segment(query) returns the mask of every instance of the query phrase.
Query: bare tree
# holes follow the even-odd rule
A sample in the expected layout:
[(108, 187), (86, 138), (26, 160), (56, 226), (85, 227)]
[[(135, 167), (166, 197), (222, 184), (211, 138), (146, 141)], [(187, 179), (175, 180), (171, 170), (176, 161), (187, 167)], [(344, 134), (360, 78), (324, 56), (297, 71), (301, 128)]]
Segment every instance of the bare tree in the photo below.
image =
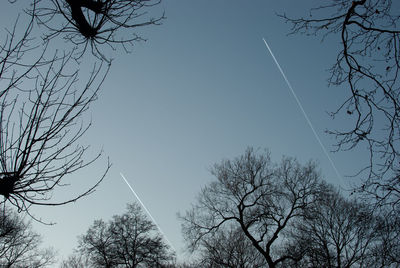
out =
[(202, 189), (197, 201), (185, 215), (181, 216), (183, 233), (192, 250), (198, 248), (216, 232), (225, 226), (231, 225), (240, 229), (253, 246), (264, 258), (269, 267), (275, 267), (287, 259), (292, 259), (296, 260), (303, 257), (287, 252), (281, 255), (278, 251), (286, 230), (300, 217), (304, 215), (304, 210), (313, 203), (318, 186), (319, 176), (315, 164), (311, 163), (302, 166), (294, 159), (285, 157), (279, 165), (272, 163), (268, 151), (264, 154), (257, 154), (250, 148), (241, 156), (233, 160), (226, 160), (214, 166), (211, 173), (218, 179)]
[(377, 199), (378, 205), (390, 204), (396, 211), (400, 202), (400, 103), (399, 97), (400, 91), (399, 77), (400, 65), (400, 49), (399, 10), (396, 2), (389, 0), (361, 0), (357, 1), (339, 0), (327, 0), (321, 6), (311, 9), (309, 16), (296, 19), (281, 15), (288, 22), (292, 25), (292, 33), (304, 33), (308, 35), (314, 35), (321, 34), (324, 38), (328, 35), (337, 35), (341, 42), (342, 46), (338, 53), (336, 62), (330, 70), (331, 76), (328, 81), (330, 85), (347, 85), (349, 90), (347, 96), (337, 110), (332, 113), (332, 117), (347, 116), (353, 121), (352, 127), (348, 129), (328, 131), (337, 138), (337, 150), (351, 150), (356, 147), (367, 145), (369, 149), (369, 161), (359, 173), (364, 178), (363, 183), (356, 189), (361, 192), (371, 194)]
[[(65, 177), (87, 166), (100, 157), (101, 153), (91, 159), (86, 159), (85, 154), (89, 147), (77, 143), (90, 126), (91, 122), (85, 123), (82, 117), (92, 102), (96, 100), (98, 92), (109, 68), (102, 64), (95, 66), (84, 84), (79, 79), (76, 63), (70, 59), (75, 52), (61, 54), (57, 52), (47, 59), (46, 54), (46, 47), (36, 47), (30, 36), (33, 23), (33, 17), (20, 38), (16, 32), (16, 23), (13, 31), (9, 33), (0, 49), (0, 193), (3, 197), (2, 203), (9, 202), (21, 210), (27, 211), (31, 205), (59, 205), (72, 202), (91, 193), (103, 179), (110, 166), (106, 166), (105, 171), (92, 187), (77, 194), (67, 200), (56, 202), (50, 201), (54, 189), (65, 185)], [(25, 58), (30, 58), (39, 53), (35, 60), (29, 61)]]
[(37, 234), (33, 232), (30, 223), (24, 222), (21, 217), (9, 209), (3, 209), (0, 210), (0, 267), (13, 267), (17, 268), (28, 267), (36, 268), (43, 267), (49, 267), (54, 261), (54, 252), (50, 249), (40, 249), (39, 247), (41, 243), (41, 237)]
[(372, 256), (371, 256), (375, 263), (376, 263), (382, 267), (400, 267), (400, 215), (390, 215), (390, 217), (387, 217), (388, 213), (383, 213), (382, 215), (378, 215), (379, 219), (378, 223), (375, 228), (376, 235), (378, 240), (377, 244), (372, 252), (371, 251)]
[(128, 33), (123, 31), (125, 29), (132, 30), (136, 28), (151, 25), (159, 25), (164, 18), (164, 14), (154, 18), (147, 16), (148, 11), (150, 8), (159, 4), (161, 0), (53, 0), (33, 0), (29, 13), (36, 17), (38, 24), (46, 27), (47, 31), (45, 35), (45, 40), (50, 39), (58, 35), (60, 35), (67, 40), (80, 47), (79, 55), (82, 55), (88, 47), (94, 55), (105, 58), (99, 46), (105, 44), (114, 49), (116, 45), (121, 45), (123, 49), (127, 50), (136, 41), (140, 41), (145, 40), (133, 30)]
[[(99, 90), (109, 70), (110, 62), (101, 53), (97, 45), (106, 44), (112, 47), (116, 44), (121, 44), (126, 50), (126, 45), (142, 39), (134, 33), (130, 37), (119, 30), (160, 23), (164, 16), (155, 19), (146, 17), (146, 10), (152, 6), (157, 5), (160, 1), (146, 0), (133, 1), (127, 0), (48, 0), (32, 0), (29, 7), (24, 10), (29, 20), (23, 32), (18, 34), (18, 18), (12, 30), (8, 31), (0, 46), (0, 194), (3, 198), (0, 203), (10, 202), (20, 210), (29, 212), (30, 205), (60, 205), (75, 201), (93, 192), (109, 170), (110, 164), (106, 164), (105, 170), (93, 185), (66, 200), (56, 201), (51, 200), (54, 190), (68, 184), (66, 177), (89, 165), (101, 157), (102, 151), (92, 158), (86, 157), (89, 147), (78, 144), (80, 138), (86, 133), (92, 122), (84, 120), (84, 115), (91, 103), (97, 99)], [(82, 56), (89, 44), (98, 59), (90, 72), (85, 74), (85, 83), (79, 79), (80, 65), (75, 59)], [(50, 50), (52, 37), (60, 34), (74, 44), (74, 49), (61, 52)], [(44, 38), (35, 39), (33, 30), (37, 24), (45, 27)], [(15, 0), (9, 0), (14, 5)]]
[(89, 259), (89, 263), (95, 267), (167, 267), (173, 260), (174, 256), (169, 247), (163, 240), (162, 236), (158, 233), (156, 227), (144, 214), (141, 208), (138, 204), (134, 203), (127, 206), (127, 212), (122, 215), (116, 215), (108, 223), (98, 219), (89, 229), (86, 234), (80, 237), (78, 251)]
[(394, 248), (383, 248), (383, 239), (382, 235), (387, 234), (384, 230), (382, 219), (375, 214), (370, 206), (364, 203), (346, 199), (336, 190), (331, 185), (323, 184), (320, 189), (318, 201), (308, 208), (304, 217), (296, 223), (291, 235), (292, 243), (286, 250), (302, 252), (305, 257), (297, 262), (286, 263), (287, 266), (296, 267), (395, 267), (398, 266), (388, 256), (393, 252)]

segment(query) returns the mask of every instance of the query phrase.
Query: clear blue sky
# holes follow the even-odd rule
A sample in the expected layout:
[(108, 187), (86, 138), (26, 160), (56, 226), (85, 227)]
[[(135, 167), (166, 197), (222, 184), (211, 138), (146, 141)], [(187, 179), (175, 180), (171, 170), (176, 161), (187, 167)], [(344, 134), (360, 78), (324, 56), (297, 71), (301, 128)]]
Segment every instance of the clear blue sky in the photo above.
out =
[[(55, 226), (34, 225), (35, 230), (43, 234), (44, 244), (52, 246), (59, 251), (61, 257), (69, 254), (77, 245), (77, 236), (83, 234), (96, 218), (108, 220), (112, 215), (122, 213), (127, 203), (136, 200), (119, 174), (123, 173), (182, 257), (184, 246), (176, 213), (185, 211), (195, 199), (202, 186), (212, 180), (209, 169), (215, 162), (240, 155), (248, 146), (271, 149), (273, 158), (278, 162), (283, 155), (293, 156), (304, 162), (312, 159), (318, 161), (324, 178), (334, 184), (345, 186), (349, 180), (345, 176), (355, 172), (363, 156), (362, 152), (338, 153), (330, 155), (343, 177), (339, 179), (314, 136), (261, 38), (266, 38), (327, 149), (331, 151), (334, 140), (323, 132), (345, 124), (340, 117), (334, 122), (326, 113), (334, 110), (347, 93), (344, 88), (327, 87), (328, 69), (334, 62), (340, 37), (330, 37), (322, 44), (319, 38), (294, 35), (287, 37), (290, 27), (274, 13), (286, 13), (293, 16), (306, 15), (309, 7), (320, 1), (267, 1), (263, 0), (245, 1), (230, 0), (206, 1), (171, 0), (162, 3), (153, 11), (155, 16), (164, 10), (167, 18), (161, 26), (140, 29), (147, 42), (136, 44), (131, 54), (115, 53), (111, 71), (105, 82), (98, 101), (89, 109), (88, 116), (92, 118), (93, 126), (81, 142), (90, 145), (93, 154), (102, 148), (113, 164), (112, 169), (94, 194), (73, 204), (54, 208), (34, 208), (34, 213), (46, 221), (57, 222)], [(105, 166), (104, 158), (87, 169), (70, 177), (72, 186), (55, 192), (56, 199), (71, 196), (75, 190), (82, 190), (94, 182)]]

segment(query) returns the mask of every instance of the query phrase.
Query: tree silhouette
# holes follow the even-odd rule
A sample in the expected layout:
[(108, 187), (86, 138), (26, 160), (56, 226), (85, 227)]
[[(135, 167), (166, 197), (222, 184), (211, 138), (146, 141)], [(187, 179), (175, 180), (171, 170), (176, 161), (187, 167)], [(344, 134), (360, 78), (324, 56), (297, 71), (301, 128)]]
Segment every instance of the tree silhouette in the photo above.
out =
[(346, 198), (332, 186), (321, 180), (314, 164), (301, 165), (294, 159), (285, 157), (279, 165), (272, 163), (268, 152), (264, 154), (256, 154), (252, 149), (248, 149), (245, 154), (233, 160), (226, 160), (214, 166), (212, 173), (217, 179), (202, 189), (195, 204), (181, 217), (183, 235), (191, 251), (199, 254), (198, 267), (398, 267), (400, 263), (399, 253), (400, 243), (399, 217), (393, 218), (377, 212), (373, 206), (360, 200)]
[(0, 267), (13, 267), (17, 268), (30, 267), (34, 268), (45, 267), (49, 267), (54, 261), (54, 252), (49, 249), (42, 250), (39, 248), (41, 241), (41, 237), (32, 231), (30, 223), (25, 223), (21, 217), (9, 209), (0, 209)]
[(165, 244), (155, 225), (145, 216), (140, 206), (135, 203), (127, 205), (127, 210), (124, 214), (114, 216), (112, 220), (106, 222), (102, 220), (96, 220), (84, 235), (79, 238), (79, 243), (78, 252), (86, 257), (89, 261), (90, 265), (97, 267), (167, 267), (169, 263), (174, 258), (174, 254), (170, 251), (169, 246)]
[(304, 256), (300, 261), (285, 264), (291, 267), (398, 267), (400, 259), (395, 260), (389, 257), (393, 255), (396, 250), (392, 240), (390, 246), (389, 240), (384, 239), (387, 235), (392, 236), (396, 234), (393, 230), (388, 230), (386, 224), (382, 218), (375, 214), (372, 208), (366, 204), (352, 200), (345, 199), (339, 192), (330, 185), (322, 184), (319, 196), (318, 201), (308, 208), (304, 218), (296, 223), (294, 228), (291, 232), (292, 244), (285, 250), (292, 251), (300, 251)]
[(281, 237), (285, 237), (285, 230), (290, 229), (295, 220), (304, 215), (304, 210), (314, 202), (319, 182), (319, 175), (314, 164), (310, 163), (302, 166), (294, 159), (285, 157), (279, 165), (272, 163), (269, 153), (257, 154), (250, 148), (241, 156), (233, 160), (226, 160), (214, 166), (212, 173), (217, 179), (202, 189), (196, 203), (181, 217), (183, 234), (191, 249), (194, 250), (205, 243), (222, 228), (229, 226), (235, 227), (240, 229), (253, 247), (262, 256), (269, 267), (275, 267), (288, 259), (296, 260), (302, 257), (290, 252), (279, 253)]
[(349, 117), (352, 121), (352, 125), (349, 129), (328, 131), (337, 138), (337, 150), (349, 150), (366, 145), (369, 149), (369, 161), (359, 173), (363, 178), (363, 182), (356, 190), (372, 195), (376, 198), (378, 205), (391, 205), (395, 211), (399, 209), (400, 199), (400, 88), (399, 80), (400, 61), (400, 45), (399, 14), (392, 0), (361, 0), (357, 1), (337, 0), (331, 0), (323, 5), (312, 9), (308, 17), (292, 18), (284, 14), (280, 15), (293, 26), (291, 33), (301, 33), (309, 35), (322, 35), (323, 39), (328, 35), (337, 35), (342, 45), (337, 55), (337, 60), (330, 70), (331, 76), (328, 81), (330, 85), (347, 85), (348, 89), (347, 95), (336, 111), (332, 113), (332, 117)]

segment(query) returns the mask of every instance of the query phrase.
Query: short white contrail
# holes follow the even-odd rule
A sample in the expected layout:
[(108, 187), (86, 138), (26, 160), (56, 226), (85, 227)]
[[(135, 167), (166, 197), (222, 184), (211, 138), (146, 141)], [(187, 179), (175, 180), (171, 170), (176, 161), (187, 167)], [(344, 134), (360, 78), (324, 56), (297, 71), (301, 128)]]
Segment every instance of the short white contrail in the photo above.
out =
[(321, 140), (319, 136), (315, 130), (308, 116), (303, 107), (294, 90), (286, 76), (277, 60), (268, 44), (265, 39), (264, 37), (263, 40), (269, 52), (278, 68), (284, 79), (291, 92), (297, 103), (314, 135), (322, 149), (328, 159), (336, 174), (343, 184), (343, 179), (326, 149)]
[(144, 204), (136, 193), (131, 186), (127, 180), (121, 172), (120, 174), (122, 178), (130, 189), (136, 198), (139, 202), (150, 218), (157, 227), (160, 232), (171, 247), (176, 253), (176, 251), (174, 247), (165, 234), (155, 220), (149, 211), (145, 206)]

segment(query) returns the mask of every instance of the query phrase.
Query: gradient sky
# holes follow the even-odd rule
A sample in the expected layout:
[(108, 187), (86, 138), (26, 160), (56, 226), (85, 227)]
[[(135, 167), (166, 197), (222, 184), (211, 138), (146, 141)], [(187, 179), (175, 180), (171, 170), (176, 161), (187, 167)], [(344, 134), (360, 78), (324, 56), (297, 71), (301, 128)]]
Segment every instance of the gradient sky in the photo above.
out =
[[(342, 114), (333, 122), (326, 112), (334, 111), (347, 94), (345, 88), (327, 87), (328, 69), (334, 62), (339, 44), (339, 36), (331, 36), (322, 44), (317, 36), (287, 35), (291, 27), (275, 14), (284, 13), (294, 16), (308, 15), (308, 9), (320, 1), (266, 0), (241, 1), (233, 0), (204, 1), (166, 0), (152, 11), (155, 17), (165, 11), (167, 18), (161, 26), (143, 28), (139, 30), (148, 41), (136, 44), (131, 54), (115, 53), (112, 67), (97, 101), (87, 113), (94, 125), (80, 143), (90, 144), (92, 154), (102, 149), (113, 165), (106, 178), (94, 194), (75, 203), (60, 207), (33, 208), (34, 215), (57, 224), (50, 226), (34, 223), (34, 229), (43, 235), (44, 245), (50, 245), (59, 251), (60, 257), (67, 256), (77, 245), (77, 236), (85, 233), (95, 219), (109, 220), (112, 215), (123, 213), (127, 203), (135, 201), (135, 197), (120, 176), (121, 171), (125, 176), (178, 252), (179, 258), (184, 258), (184, 245), (176, 213), (187, 210), (202, 187), (213, 179), (209, 171), (211, 166), (225, 158), (233, 158), (243, 153), (248, 146), (271, 149), (273, 159), (279, 161), (283, 155), (295, 156), (303, 163), (311, 159), (318, 162), (323, 176), (328, 182), (346, 187), (350, 181), (346, 176), (357, 171), (365, 154), (361, 151), (329, 154), (342, 177), (337, 176), (328, 159), (321, 148), (261, 38), (267, 40), (327, 150), (332, 150), (334, 139), (323, 132), (327, 129), (341, 128), (350, 121)], [(71, 176), (71, 186), (54, 192), (57, 199), (67, 198), (93, 184), (105, 167), (105, 157), (87, 169)]]

